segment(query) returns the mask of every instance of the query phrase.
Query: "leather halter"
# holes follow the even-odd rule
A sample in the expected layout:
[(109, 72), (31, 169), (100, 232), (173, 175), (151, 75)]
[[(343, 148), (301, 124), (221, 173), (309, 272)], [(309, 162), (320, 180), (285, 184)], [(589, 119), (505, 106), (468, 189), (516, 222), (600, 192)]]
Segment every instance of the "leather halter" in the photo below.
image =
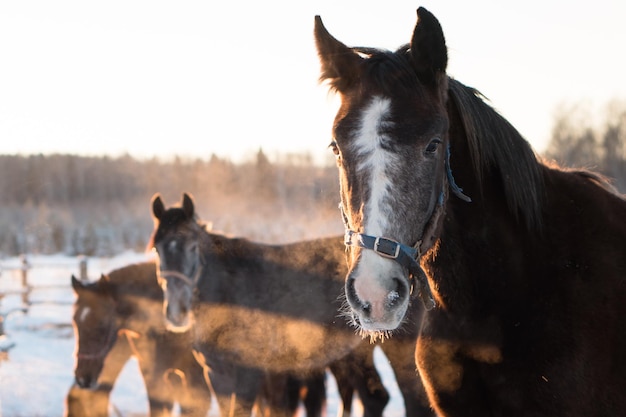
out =
[(102, 346), (99, 351), (92, 353), (85, 353), (80, 351), (79, 349), (76, 355), (77, 359), (84, 360), (89, 360), (100, 359), (107, 355), (114, 340), (117, 333), (115, 330), (113, 324), (109, 328), (105, 342)]
[(353, 231), (348, 227), (345, 213), (341, 204), (339, 204), (346, 228), (344, 239), (345, 246), (356, 246), (374, 251), (378, 255), (395, 261), (408, 270), (408, 276), (410, 284), (410, 293), (412, 294), (416, 285), (418, 288), (418, 295), (422, 301), (426, 310), (432, 309), (435, 305), (431, 290), (425, 273), (421, 267), (418, 261), (421, 257), (420, 248), (422, 241), (418, 241), (415, 246), (411, 247), (391, 239), (373, 236)]
[(158, 271), (158, 275), (163, 278), (174, 278), (178, 279), (182, 281), (187, 285), (193, 288), (197, 283), (199, 279), (202, 270), (201, 266), (197, 268), (196, 273), (193, 278), (188, 277), (188, 276), (180, 272), (173, 270), (168, 270)]
[(175, 270), (157, 270), (157, 276), (161, 278), (175, 278), (180, 280), (188, 286), (194, 289), (199, 280), (202, 273), (203, 267), (203, 263), (201, 259), (198, 262), (194, 276), (190, 277), (183, 273)]
[[(410, 284), (410, 291), (412, 295), (415, 286), (418, 286), (418, 294), (426, 310), (431, 310), (435, 304), (427, 277), (419, 262), (422, 255), (421, 248), (424, 236), (416, 242), (414, 246), (409, 246), (388, 238), (373, 236), (353, 231), (349, 227), (348, 219), (340, 202), (340, 208), (345, 228), (344, 242), (345, 246), (355, 246), (371, 250), (380, 256), (393, 260), (408, 270), (408, 276)], [(471, 198), (464, 194), (462, 188), (457, 186), (452, 174), (449, 161), (450, 155), (449, 143), (446, 149), (445, 160), (446, 178), (451, 191), (460, 199), (467, 202), (471, 202)], [(431, 214), (431, 218), (425, 225), (430, 225), (434, 217), (440, 214), (446, 199), (445, 184), (444, 184), (438, 199), (437, 205)]]

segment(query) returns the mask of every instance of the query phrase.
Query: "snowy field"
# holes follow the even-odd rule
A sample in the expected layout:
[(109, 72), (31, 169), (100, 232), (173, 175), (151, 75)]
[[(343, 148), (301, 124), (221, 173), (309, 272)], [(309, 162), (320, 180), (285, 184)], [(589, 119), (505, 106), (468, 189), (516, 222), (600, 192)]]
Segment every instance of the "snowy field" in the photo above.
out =
[[(0, 259), (0, 312), (3, 316), (12, 311), (4, 320), (5, 336), (0, 336), (0, 417), (58, 417), (64, 415), (64, 400), (73, 381), (74, 351), (74, 337), (71, 325), (73, 294), (70, 283), (71, 273), (79, 277), (79, 263), (77, 258), (58, 256), (34, 256), (27, 259), (32, 266), (28, 273), (28, 284), (34, 288), (29, 297), (30, 305), (26, 314), (19, 310), (23, 306), (21, 294), (17, 292), (21, 286), (21, 271), (12, 269), (20, 267), (20, 258)], [(130, 360), (117, 381), (111, 397), (112, 415), (131, 417), (147, 416), (148, 408), (146, 392), (135, 360)], [(390, 402), (385, 409), (385, 417), (396, 417), (405, 416), (403, 402), (392, 372), (383, 353), (376, 349), (375, 358), (376, 365), (391, 396)], [(88, 258), (88, 274), (90, 279), (96, 279), (103, 273), (135, 262), (147, 260), (149, 255), (138, 253), (127, 253), (113, 258)], [(328, 374), (328, 401), (327, 416), (332, 417), (337, 416), (340, 403), (333, 377)], [(356, 402), (352, 412), (356, 416), (362, 415), (362, 409)], [(218, 416), (214, 406), (208, 413), (212, 416)]]

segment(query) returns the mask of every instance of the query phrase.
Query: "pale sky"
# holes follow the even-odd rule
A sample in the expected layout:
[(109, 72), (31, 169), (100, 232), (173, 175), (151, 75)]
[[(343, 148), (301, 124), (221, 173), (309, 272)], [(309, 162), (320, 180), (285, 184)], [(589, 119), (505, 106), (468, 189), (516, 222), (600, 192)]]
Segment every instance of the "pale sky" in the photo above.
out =
[(586, 101), (599, 108), (612, 99), (626, 99), (626, 24), (626, 4), (623, 0), (506, 2), (493, 0), (456, 1), (352, 0), (181, 1), (129, 0), (86, 1), (8, 0), (0, 2), (0, 154), (67, 153), (172, 157), (177, 155), (208, 158), (212, 153), (235, 160), (245, 159), (261, 148), (267, 153), (310, 152), (315, 158), (327, 156), (332, 122), (337, 102), (318, 81), (319, 65), (312, 33), (315, 14), (320, 14), (330, 34), (350, 46), (367, 46), (394, 49), (410, 41), (419, 5), (428, 8), (441, 22), (449, 50), (449, 74), (465, 84), (478, 88), (539, 152), (544, 151), (558, 104)]

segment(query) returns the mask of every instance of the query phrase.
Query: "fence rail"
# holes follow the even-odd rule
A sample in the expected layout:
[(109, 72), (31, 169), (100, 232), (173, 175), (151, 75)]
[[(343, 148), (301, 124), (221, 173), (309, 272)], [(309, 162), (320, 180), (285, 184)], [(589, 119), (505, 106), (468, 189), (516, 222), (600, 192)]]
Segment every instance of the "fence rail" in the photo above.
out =
[[(39, 300), (33, 299), (33, 293), (38, 290), (67, 289), (69, 280), (69, 275), (64, 283), (37, 283), (34, 274), (40, 270), (61, 269), (66, 271), (78, 267), (78, 278), (84, 281), (88, 280), (88, 259), (85, 255), (74, 258), (69, 258), (70, 262), (57, 263), (53, 262), (34, 262), (26, 255), (20, 255), (18, 262), (0, 262), (0, 338), (4, 338), (5, 334), (4, 325), (5, 320), (11, 315), (18, 312), (26, 314), (31, 306), (44, 303), (67, 304), (60, 300)], [(5, 298), (17, 295), (20, 299), (5, 305)], [(9, 349), (11, 345), (3, 347), (0, 342), (0, 352)]]

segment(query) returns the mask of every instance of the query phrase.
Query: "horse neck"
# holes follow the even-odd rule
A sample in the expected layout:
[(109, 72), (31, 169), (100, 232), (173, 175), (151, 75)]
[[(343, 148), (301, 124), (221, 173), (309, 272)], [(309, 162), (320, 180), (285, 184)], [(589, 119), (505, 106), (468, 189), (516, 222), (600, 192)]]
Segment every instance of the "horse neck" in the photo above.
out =
[[(199, 273), (197, 286), (203, 290), (199, 292), (200, 296), (213, 296), (222, 285), (229, 285), (222, 281), (227, 280), (224, 275), (232, 275), (232, 271), (238, 271), (238, 252), (236, 241), (239, 239), (233, 239), (223, 235), (202, 229), (198, 235), (198, 241), (200, 253), (199, 266)], [(230, 263), (234, 265), (234, 268), (229, 268)]]
[[(114, 312), (117, 325), (117, 331), (126, 330), (136, 333), (140, 335), (144, 335), (154, 329), (165, 329), (162, 320), (162, 302), (163, 304), (162, 291), (156, 281), (156, 271), (154, 277), (154, 286), (152, 281), (148, 282), (136, 281), (132, 276), (125, 274), (110, 275), (114, 302)], [(126, 312), (127, 305), (133, 310), (130, 313)]]
[(231, 245), (231, 239), (220, 234), (210, 232), (203, 228), (198, 231), (197, 239), (198, 239), (199, 250), (201, 254), (200, 259), (200, 265), (203, 270), (210, 269), (215, 262), (221, 258), (229, 254), (229, 249)]
[[(505, 195), (505, 190), (496, 167), (476, 167), (472, 160), (465, 129), (459, 117), (457, 110), (453, 108), (450, 114), (451, 169), (456, 183), (473, 200), (467, 203), (450, 192), (446, 203), (445, 218), (438, 242), (426, 258), (427, 268), (448, 308), (465, 313), (482, 310), (489, 292), (483, 290), (487, 287), (498, 286), (502, 283), (489, 281), (502, 277), (503, 271), (495, 268), (504, 268), (510, 271), (510, 276), (517, 274), (523, 269), (518, 263), (522, 253), (528, 249), (521, 246), (529, 243), (520, 237), (528, 235), (527, 225), (511, 209)], [(484, 170), (478, 175), (478, 169)]]

